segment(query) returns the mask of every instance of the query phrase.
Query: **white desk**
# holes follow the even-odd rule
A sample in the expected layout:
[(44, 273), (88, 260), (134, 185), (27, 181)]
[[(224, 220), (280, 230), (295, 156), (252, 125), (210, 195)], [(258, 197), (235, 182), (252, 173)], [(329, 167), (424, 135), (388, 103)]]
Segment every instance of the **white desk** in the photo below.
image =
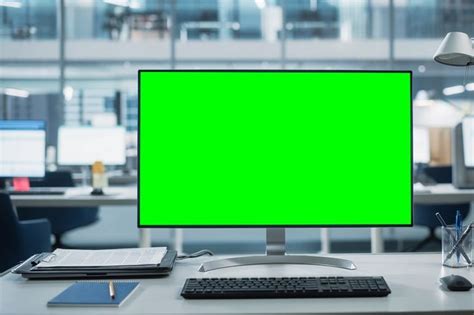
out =
[(64, 195), (11, 195), (11, 199), (14, 205), (18, 207), (88, 207), (111, 206), (136, 206), (137, 202), (137, 186), (129, 186), (125, 187), (109, 187), (105, 189), (106, 196), (94, 196), (90, 195), (92, 188), (88, 187), (81, 187), (69, 188)]
[[(68, 189), (64, 195), (12, 195), (11, 200), (16, 207), (89, 207), (112, 206), (137, 206), (137, 186), (126, 186), (124, 187), (109, 187), (105, 189), (106, 196), (94, 196), (90, 195), (91, 187), (77, 187)], [(139, 229), (139, 247), (151, 247), (151, 237), (149, 229)]]
[(456, 189), (453, 185), (449, 184), (439, 184), (432, 186), (426, 186), (420, 189), (414, 191), (414, 204), (438, 204), (442, 203), (446, 204), (461, 203), (468, 203), (474, 201), (474, 189)]
[[(467, 269), (452, 269), (441, 267), (439, 252), (438, 254), (355, 254), (337, 255), (343, 258), (352, 259), (359, 269), (353, 271), (325, 267), (290, 265), (273, 265), (250, 266), (217, 270), (212, 272), (202, 273), (197, 272), (199, 263), (210, 258), (202, 258), (177, 263), (171, 275), (165, 278), (140, 280), (140, 286), (131, 298), (120, 308), (50, 308), (46, 306), (47, 301), (70, 285), (74, 281), (27, 281), (16, 275), (10, 274), (0, 278), (0, 314), (144, 314), (264, 314), (344, 314), (355, 313), (362, 314), (401, 313), (405, 312), (414, 313), (422, 312), (444, 314), (474, 314), (474, 289), (467, 292), (451, 292), (443, 290), (439, 284), (439, 278), (452, 273), (460, 274), (474, 282), (474, 271)], [(353, 276), (384, 276), (392, 292), (389, 296), (381, 298), (330, 298), (308, 299), (257, 299), (235, 300), (185, 300), (179, 294), (186, 278), (196, 277), (321, 276), (328, 275)]]

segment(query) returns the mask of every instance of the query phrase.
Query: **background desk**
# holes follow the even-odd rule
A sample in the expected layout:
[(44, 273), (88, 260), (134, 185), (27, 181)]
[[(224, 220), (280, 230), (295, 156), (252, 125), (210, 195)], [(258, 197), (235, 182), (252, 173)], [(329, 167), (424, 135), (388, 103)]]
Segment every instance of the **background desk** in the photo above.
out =
[(11, 198), (14, 205), (20, 207), (87, 207), (110, 206), (128, 206), (137, 204), (137, 186), (128, 186), (124, 187), (109, 187), (105, 189), (106, 196), (94, 196), (90, 195), (92, 188), (88, 187), (77, 187), (67, 189), (65, 195), (12, 195)]
[[(64, 195), (12, 195), (11, 198), (14, 205), (18, 207), (89, 207), (112, 206), (137, 206), (137, 186), (126, 186), (124, 187), (108, 187), (105, 191), (106, 195), (102, 196), (94, 196), (90, 195), (91, 187), (81, 187), (69, 188)], [(151, 245), (150, 229), (139, 229), (139, 247), (150, 247)]]
[(419, 204), (437, 204), (444, 203), (442, 204), (459, 203), (465, 203), (474, 201), (474, 189), (456, 189), (453, 185), (449, 184), (439, 184), (432, 186), (426, 186), (419, 190), (414, 190), (414, 203)]
[[(460, 274), (474, 281), (473, 271), (468, 269), (453, 270), (441, 266), (439, 254), (346, 254), (337, 256), (353, 260), (359, 269), (353, 271), (315, 266), (283, 265), (265, 265), (223, 269), (205, 273), (197, 272), (198, 266), (209, 257), (178, 262), (170, 276), (165, 278), (142, 280), (137, 292), (119, 309), (95, 308), (46, 308), (46, 302), (74, 281), (27, 281), (16, 275), (10, 274), (0, 278), (0, 314), (143, 314), (194, 314), (198, 313), (213, 314), (284, 314), (314, 314), (321, 313), (346, 314), (350, 313), (377, 314), (385, 312), (429, 312), (443, 314), (474, 314), (474, 290), (466, 292), (449, 292), (440, 288), (439, 277), (453, 273)], [(339, 298), (299, 299), (197, 300), (185, 300), (179, 295), (186, 277), (238, 277), (279, 276), (325, 276), (327, 275), (358, 276), (384, 276), (392, 291), (388, 297), (380, 298)]]

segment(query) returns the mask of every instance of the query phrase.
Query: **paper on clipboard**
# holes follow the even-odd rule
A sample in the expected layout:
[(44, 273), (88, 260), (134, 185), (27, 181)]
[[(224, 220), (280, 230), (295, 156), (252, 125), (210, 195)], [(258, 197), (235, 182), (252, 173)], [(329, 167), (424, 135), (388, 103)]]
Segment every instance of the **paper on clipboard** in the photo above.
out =
[(42, 261), (35, 267), (36, 269), (76, 267), (78, 268), (91, 267), (115, 267), (134, 266), (159, 265), (167, 251), (167, 247), (155, 247), (153, 248), (139, 248), (123, 249), (101, 250), (80, 250), (56, 249), (49, 258)]

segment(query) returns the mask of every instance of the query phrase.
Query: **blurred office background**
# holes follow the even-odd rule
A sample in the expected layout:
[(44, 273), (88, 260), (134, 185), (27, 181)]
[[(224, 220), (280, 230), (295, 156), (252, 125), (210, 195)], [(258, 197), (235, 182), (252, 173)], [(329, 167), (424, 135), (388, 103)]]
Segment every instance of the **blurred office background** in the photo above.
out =
[[(136, 164), (137, 96), (137, 69), (356, 69), (413, 70), (414, 123), (417, 129), (415, 143), (416, 162), (434, 165), (450, 165), (450, 130), (471, 107), (474, 94), (474, 78), (465, 68), (448, 67), (433, 62), (432, 56), (447, 31), (462, 31), (474, 36), (474, 2), (466, 0), (173, 0), (0, 0), (0, 119), (41, 119), (47, 121), (47, 144), (53, 151), (57, 144), (57, 131), (59, 126), (89, 125), (96, 120), (112, 119), (127, 129), (127, 166), (114, 168), (132, 175)], [(63, 241), (70, 246), (91, 247), (136, 246), (135, 208), (101, 208), (101, 220), (93, 225), (68, 233)], [(252, 229), (245, 233), (233, 230), (185, 230), (185, 251), (206, 247), (221, 251), (263, 251), (264, 230)], [(370, 247), (368, 229), (330, 229), (334, 251), (368, 251)], [(387, 251), (401, 251), (427, 235), (426, 228), (384, 228)], [(319, 250), (318, 228), (289, 231), (290, 250)], [(170, 233), (166, 230), (153, 230), (153, 244), (170, 244)], [(333, 189), (345, 190), (345, 180), (341, 178), (341, 186)], [(313, 96), (318, 98), (318, 87), (314, 86)], [(349, 158), (343, 167), (353, 167)], [(242, 93), (237, 86), (234, 93)], [(384, 106), (384, 100), (380, 98), (380, 106)]]

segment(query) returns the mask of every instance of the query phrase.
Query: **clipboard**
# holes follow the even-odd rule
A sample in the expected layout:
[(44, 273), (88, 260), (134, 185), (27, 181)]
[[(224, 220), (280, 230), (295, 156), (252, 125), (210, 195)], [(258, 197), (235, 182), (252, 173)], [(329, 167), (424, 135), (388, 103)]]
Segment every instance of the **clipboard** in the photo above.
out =
[(38, 279), (46, 280), (47, 279), (99, 279), (122, 278), (147, 278), (168, 276), (172, 270), (177, 256), (177, 252), (173, 250), (168, 250), (159, 265), (153, 266), (135, 266), (127, 268), (120, 267), (81, 269), (76, 271), (72, 269), (66, 270), (56, 270), (52, 269), (48, 270), (35, 270), (35, 266), (46, 259), (50, 259), (53, 254), (51, 253), (43, 253), (34, 255), (16, 267), (11, 271), (12, 273), (19, 274), (24, 278), (33, 280)]

